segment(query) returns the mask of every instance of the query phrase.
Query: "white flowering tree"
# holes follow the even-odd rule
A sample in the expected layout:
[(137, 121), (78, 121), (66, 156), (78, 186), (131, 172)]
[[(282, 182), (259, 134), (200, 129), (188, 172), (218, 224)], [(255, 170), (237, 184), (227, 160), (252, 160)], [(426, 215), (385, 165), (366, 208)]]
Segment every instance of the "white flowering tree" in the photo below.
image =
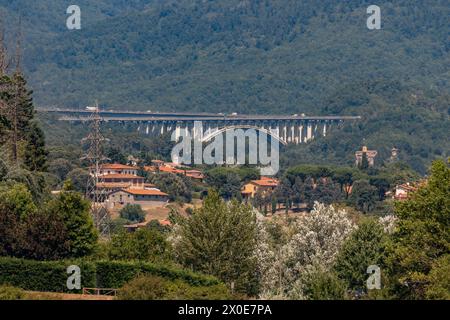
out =
[(267, 234), (263, 227), (260, 227), (260, 237), (257, 252), (261, 277), (261, 284), (260, 288), (261, 298), (289, 298), (300, 299), (305, 298), (303, 291), (305, 279), (310, 278), (311, 274), (318, 271), (325, 272), (331, 268), (343, 243), (356, 226), (349, 217), (345, 210), (337, 210), (332, 206), (328, 206), (316, 202), (312, 211), (296, 220), (293, 225), (292, 235), (286, 243), (278, 248), (270, 247), (267, 243)]
[(398, 219), (396, 216), (392, 215), (386, 215), (388, 216), (380, 217), (379, 219), (379, 223), (383, 226), (384, 232), (388, 234), (392, 234), (395, 230), (397, 223)]

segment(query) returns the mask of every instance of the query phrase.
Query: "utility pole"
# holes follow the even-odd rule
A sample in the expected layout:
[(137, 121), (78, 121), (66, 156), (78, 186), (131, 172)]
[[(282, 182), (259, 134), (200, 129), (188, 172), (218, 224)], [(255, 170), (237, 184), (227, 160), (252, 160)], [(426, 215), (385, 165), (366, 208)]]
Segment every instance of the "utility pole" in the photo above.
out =
[(98, 187), (103, 181), (102, 176), (100, 173), (102, 163), (107, 159), (103, 154), (103, 149), (102, 145), (107, 139), (102, 136), (100, 129), (102, 119), (100, 115), (98, 103), (96, 102), (95, 107), (88, 107), (92, 112), (89, 118), (90, 126), (90, 132), (86, 138), (82, 139), (82, 143), (88, 146), (87, 152), (83, 158), (89, 162), (90, 177), (88, 180), (86, 191), (86, 198), (91, 201), (91, 213), (96, 227), (99, 231), (101, 238), (110, 238), (110, 217), (105, 203), (107, 195), (104, 188)]

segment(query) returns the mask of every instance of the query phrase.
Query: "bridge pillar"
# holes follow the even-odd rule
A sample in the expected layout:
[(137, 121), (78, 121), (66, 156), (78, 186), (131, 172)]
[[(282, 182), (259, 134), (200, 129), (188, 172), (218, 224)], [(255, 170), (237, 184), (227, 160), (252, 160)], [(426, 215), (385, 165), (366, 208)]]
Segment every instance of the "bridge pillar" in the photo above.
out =
[(304, 142), (302, 141), (303, 135), (303, 126), (301, 123), (298, 128), (299, 132), (298, 143), (302, 144), (300, 143)]
[(196, 123), (194, 123), (194, 125), (192, 129), (192, 135), (193, 139), (197, 140), (198, 141), (202, 141), (203, 135), (203, 125), (200, 125)]
[(280, 128), (278, 124), (276, 124), (274, 128), (270, 130), (278, 137), (279, 139), (280, 137)]
[(326, 137), (327, 131), (327, 124), (328, 123), (324, 122), (323, 129), (323, 136)]
[(149, 124), (147, 124), (146, 129), (146, 135), (150, 134), (149, 133)]
[(287, 142), (287, 128), (286, 124), (283, 124), (283, 141), (286, 142)]
[(296, 138), (295, 137), (295, 127), (292, 123), (291, 126), (291, 142), (294, 143)]
[(176, 124), (175, 131), (175, 138), (177, 142), (181, 136), (181, 128), (179, 124)]
[(312, 129), (312, 125), (309, 121), (307, 124), (307, 130), (306, 141), (304, 142), (308, 142), (313, 138)]

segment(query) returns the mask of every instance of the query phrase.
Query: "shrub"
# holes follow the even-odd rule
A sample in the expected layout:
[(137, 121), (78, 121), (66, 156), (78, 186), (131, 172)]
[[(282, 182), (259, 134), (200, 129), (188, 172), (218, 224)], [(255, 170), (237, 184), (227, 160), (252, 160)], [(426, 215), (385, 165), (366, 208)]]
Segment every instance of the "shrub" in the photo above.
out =
[(172, 280), (180, 279), (189, 284), (195, 286), (212, 286), (220, 283), (217, 278), (203, 275), (189, 271), (168, 266), (149, 263), (123, 262), (113, 261), (100, 261), (96, 263), (97, 269), (97, 279), (99, 287), (110, 288), (120, 288), (126, 283), (139, 275), (151, 275), (158, 276)]
[(342, 300), (346, 298), (346, 286), (344, 282), (340, 280), (334, 272), (327, 271), (323, 270), (316, 270), (305, 277), (303, 284), (303, 292), (308, 300)]
[(123, 300), (159, 300), (164, 298), (167, 294), (168, 290), (167, 283), (163, 278), (154, 276), (139, 276), (129, 282), (123, 286), (118, 295), (118, 299)]
[(144, 229), (140, 229), (135, 232), (131, 233), (124, 231), (120, 232), (114, 236), (109, 244), (109, 258), (113, 260), (141, 260), (151, 262), (159, 262), (168, 260), (169, 252), (170, 247), (165, 238), (160, 232), (146, 228)]
[(25, 294), (23, 290), (19, 288), (14, 287), (7, 285), (0, 285), (0, 300), (21, 300), (25, 298)]
[(157, 276), (138, 276), (123, 286), (119, 293), (118, 298), (122, 300), (183, 300), (216, 300), (231, 299), (232, 296), (227, 288), (222, 284), (207, 287), (203, 286), (192, 286), (180, 280), (171, 281), (167, 279)]
[(129, 281), (140, 275), (157, 276), (172, 281), (179, 280), (193, 287), (205, 287), (214, 286), (220, 284), (219, 280), (216, 278), (173, 267), (171, 266), (137, 262), (97, 261), (82, 261), (78, 260), (70, 261), (56, 261), (46, 262), (2, 257), (0, 260), (0, 285), (6, 284), (26, 290), (34, 291), (79, 293), (81, 290), (69, 290), (66, 285), (68, 275), (66, 271), (68, 266), (73, 265), (78, 265), (81, 270), (81, 287), (120, 288)]
[(143, 222), (145, 219), (146, 214), (143, 210), (140, 205), (136, 204), (128, 204), (120, 210), (120, 217), (124, 219), (126, 219), (133, 222)]

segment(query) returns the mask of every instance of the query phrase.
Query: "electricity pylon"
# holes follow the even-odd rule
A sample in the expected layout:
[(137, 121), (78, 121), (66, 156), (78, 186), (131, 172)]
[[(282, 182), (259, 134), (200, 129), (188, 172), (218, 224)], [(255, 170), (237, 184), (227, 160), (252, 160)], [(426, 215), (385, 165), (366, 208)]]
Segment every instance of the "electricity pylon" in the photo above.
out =
[(103, 142), (108, 140), (102, 136), (100, 129), (102, 119), (100, 115), (98, 103), (96, 102), (95, 107), (89, 107), (88, 110), (93, 111), (89, 118), (90, 126), (90, 132), (86, 138), (82, 139), (82, 143), (88, 146), (87, 152), (82, 159), (87, 160), (89, 163), (90, 176), (87, 183), (86, 196), (91, 202), (91, 212), (95, 225), (99, 232), (102, 238), (110, 238), (110, 217), (105, 203), (107, 195), (104, 188), (98, 186), (103, 182), (103, 178), (100, 172), (102, 163), (107, 159), (103, 154)]

